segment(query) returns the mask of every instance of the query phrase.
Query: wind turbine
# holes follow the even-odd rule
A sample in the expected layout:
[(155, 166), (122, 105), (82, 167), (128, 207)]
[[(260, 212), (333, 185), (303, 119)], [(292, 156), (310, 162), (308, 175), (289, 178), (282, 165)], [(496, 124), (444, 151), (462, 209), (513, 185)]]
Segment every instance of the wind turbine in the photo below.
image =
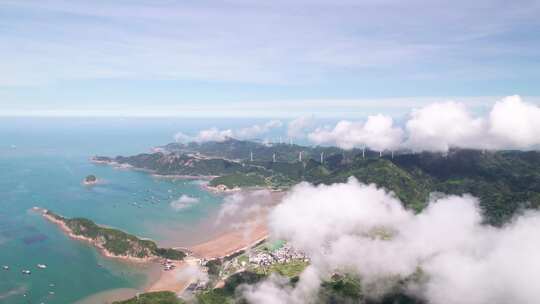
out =
[(325, 163), (324, 162), (324, 152), (325, 151), (321, 152), (320, 159), (321, 164)]
[(253, 162), (253, 153), (254, 152), (250, 151), (250, 161)]
[(273, 153), (273, 161), (275, 164), (276, 160), (276, 155), (277, 154)]
[(300, 151), (299, 154), (299, 162), (302, 162), (302, 151)]

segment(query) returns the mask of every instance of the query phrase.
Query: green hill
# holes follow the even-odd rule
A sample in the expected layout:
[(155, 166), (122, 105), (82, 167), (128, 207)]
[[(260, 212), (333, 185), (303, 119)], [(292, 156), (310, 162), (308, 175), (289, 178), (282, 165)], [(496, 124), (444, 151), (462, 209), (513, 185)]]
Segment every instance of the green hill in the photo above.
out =
[(178, 298), (174, 292), (166, 291), (161, 291), (159, 292), (154, 292), (144, 293), (140, 295), (127, 300), (113, 302), (113, 304), (182, 304), (186, 302)]
[(181, 260), (185, 257), (185, 253), (174, 249), (164, 248), (159, 248), (156, 243), (151, 240), (144, 240), (120, 230), (116, 229), (99, 226), (89, 219), (83, 218), (65, 218), (50, 211), (46, 211), (45, 216), (64, 223), (69, 229), (71, 233), (77, 236), (81, 236), (92, 240), (97, 247), (105, 250), (109, 253), (116, 256), (125, 256), (139, 258), (147, 258), (158, 257), (176, 260)]
[(182, 143), (173, 143), (160, 147), (169, 152), (182, 154), (197, 153), (210, 157), (247, 161), (251, 159), (251, 153), (253, 153), (253, 161), (263, 162), (272, 161), (275, 154), (277, 162), (294, 162), (298, 161), (300, 152), (302, 152), (302, 158), (306, 160), (311, 158), (316, 160), (320, 160), (320, 155), (323, 151), (327, 155), (338, 153), (356, 154), (354, 151), (347, 152), (335, 147), (310, 147), (293, 144), (277, 143), (267, 144), (253, 141), (241, 140), (231, 138), (220, 142), (211, 141), (201, 143), (193, 142), (184, 144)]
[[(428, 152), (415, 154), (404, 151), (397, 151), (394, 156), (388, 155), (381, 157), (376, 152), (356, 150), (347, 151), (334, 147), (308, 147), (296, 145), (279, 144), (267, 145), (260, 143), (230, 139), (223, 142), (216, 142), (181, 144), (175, 143), (164, 146), (165, 153), (161, 152), (116, 158), (96, 157), (95, 160), (125, 164), (163, 174), (192, 175), (209, 175), (220, 176), (209, 183), (213, 185), (223, 184), (230, 188), (238, 187), (265, 186), (282, 189), (290, 187), (302, 181), (328, 184), (346, 181), (351, 175), (365, 183), (373, 183), (392, 191), (408, 207), (420, 212), (432, 192), (440, 192), (450, 194), (460, 194), (469, 193), (479, 198), (487, 223), (500, 225), (512, 218), (515, 213), (524, 208), (537, 208), (540, 204), (540, 153), (535, 151), (525, 152), (513, 151), (484, 152), (477, 150), (454, 149), (445, 154)], [(302, 161), (298, 161), (298, 155), (302, 151)], [(320, 155), (324, 151), (324, 159), (321, 164)], [(255, 159), (249, 159), (252, 151)], [(277, 154), (276, 161), (272, 159)]]

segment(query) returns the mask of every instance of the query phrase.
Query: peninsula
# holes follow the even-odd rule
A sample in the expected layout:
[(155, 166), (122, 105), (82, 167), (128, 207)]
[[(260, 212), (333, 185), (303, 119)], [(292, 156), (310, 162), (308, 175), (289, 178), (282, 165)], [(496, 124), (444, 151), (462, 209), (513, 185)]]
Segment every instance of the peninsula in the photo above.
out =
[(160, 248), (154, 241), (140, 238), (117, 229), (100, 226), (88, 219), (84, 218), (66, 218), (45, 209), (34, 207), (34, 209), (42, 214), (44, 218), (56, 224), (66, 233), (73, 238), (86, 241), (90, 243), (100, 250), (105, 256), (109, 257), (122, 258), (137, 261), (148, 261), (160, 258), (181, 261), (187, 255), (182, 251), (170, 248)]

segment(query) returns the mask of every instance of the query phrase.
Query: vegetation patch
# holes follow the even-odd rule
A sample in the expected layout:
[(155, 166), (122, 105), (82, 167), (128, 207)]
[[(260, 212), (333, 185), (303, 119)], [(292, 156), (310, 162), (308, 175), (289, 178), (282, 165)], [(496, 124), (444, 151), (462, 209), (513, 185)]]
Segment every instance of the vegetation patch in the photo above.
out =
[(181, 260), (185, 257), (185, 253), (181, 251), (169, 248), (159, 248), (156, 243), (151, 240), (143, 240), (135, 236), (113, 228), (101, 227), (90, 220), (85, 218), (75, 218), (69, 219), (56, 214), (47, 210), (46, 215), (64, 223), (70, 230), (73, 235), (80, 236), (90, 239), (95, 242), (95, 245), (106, 250), (110, 253), (116, 256), (125, 256), (139, 258), (161, 257), (173, 260)]
[(266, 186), (268, 185), (266, 179), (262, 176), (258, 174), (254, 173), (240, 174), (242, 173), (236, 173), (215, 178), (210, 181), (209, 185), (214, 187), (220, 185), (225, 185), (227, 188), (232, 189), (238, 187), (255, 187)]
[(294, 260), (286, 263), (277, 263), (273, 264), (268, 267), (261, 267), (257, 268), (257, 272), (261, 274), (268, 275), (272, 273), (275, 273), (285, 277), (292, 278), (300, 275), (303, 271), (310, 263), (302, 260)]
[(185, 302), (177, 297), (175, 293), (168, 291), (161, 291), (159, 292), (154, 292), (144, 293), (132, 298), (122, 301), (118, 301), (112, 303), (114, 304), (184, 304)]

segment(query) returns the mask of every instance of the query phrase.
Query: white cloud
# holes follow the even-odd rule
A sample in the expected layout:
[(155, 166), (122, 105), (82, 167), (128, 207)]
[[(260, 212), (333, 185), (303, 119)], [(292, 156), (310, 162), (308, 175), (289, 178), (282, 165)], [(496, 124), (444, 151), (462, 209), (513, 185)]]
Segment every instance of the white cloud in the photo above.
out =
[(448, 102), (434, 103), (419, 109), (413, 110), (408, 121), (406, 123), (406, 128), (408, 136), (408, 140), (406, 146), (414, 150), (425, 150), (446, 151), (452, 147), (472, 147), (476, 148), (482, 146), (481, 142), (484, 138), (485, 123), (484, 119), (473, 117), (464, 104), (450, 101)]
[(378, 151), (389, 149), (405, 148), (417, 151), (446, 151), (453, 147), (479, 149), (505, 149), (509, 148), (530, 149), (540, 145), (540, 107), (535, 104), (525, 102), (518, 96), (509, 96), (493, 104), (487, 115), (476, 115), (462, 102), (449, 101), (445, 102), (435, 102), (413, 110), (404, 124), (404, 129), (393, 124), (392, 117), (381, 115), (369, 116), (365, 123), (360, 122), (340, 121), (333, 128), (329, 127), (319, 128), (309, 134), (309, 139), (313, 142), (319, 144), (333, 144), (346, 149), (365, 146)]
[(233, 131), (229, 129), (224, 130), (220, 130), (216, 128), (210, 128), (212, 129), (203, 130), (198, 133), (196, 139), (196, 141), (204, 142), (209, 141), (216, 141), (218, 142), (227, 140), (229, 138), (233, 137)]
[(415, 150), (426, 150), (445, 151), (452, 147), (497, 149), (512, 148), (530, 149), (540, 143), (540, 107), (534, 104), (524, 102), (519, 96), (509, 96), (495, 103), (486, 116), (475, 117), (463, 103), (450, 102), (440, 103), (435, 103), (413, 111), (410, 118), (406, 124), (408, 139), (406, 146)]
[[(380, 69), (400, 71), (400, 76), (410, 78), (416, 76), (406, 72), (410, 63), (430, 65), (430, 74), (453, 75), (460, 72), (472, 64), (476, 58), (490, 59), (499, 65), (518, 56), (533, 61), (536, 42), (520, 39), (514, 43), (507, 43), (499, 38), (518, 33), (534, 24), (537, 11), (535, 3), (510, 3), (503, 7), (471, 4), (465, 1), (431, 4), (415, 1), (405, 4), (396, 1), (372, 2), (339, 1), (293, 2), (275, 1), (271, 3), (257, 4), (235, 1), (233, 5), (216, 3), (203, 5), (198, 3), (140, 2), (127, 4), (100, 2), (99, 8), (87, 1), (72, 2), (59, 0), (43, 1), (30, 0), (24, 1), (5, 0), (1, 2), (7, 15), (29, 17), (39, 12), (41, 18), (2, 18), (4, 47), (0, 47), (1, 58), (11, 58), (0, 62), (6, 73), (0, 76), (0, 84), (24, 84), (63, 80), (104, 78), (139, 79), (194, 79), (266, 83), (284, 83), (329, 80), (344, 70), (357, 74), (371, 76)], [(452, 70), (448, 64), (433, 65), (433, 58), (452, 58)], [(476, 75), (489, 76), (481, 67), (474, 65)], [(493, 69), (500, 75), (506, 69)], [(375, 32), (365, 30), (377, 27)], [(491, 19), (488, 25), (482, 20)], [(384, 20), (394, 20), (391, 25)], [(303, 14), (293, 13), (301, 9)], [(433, 24), (429, 29), (424, 24)]]
[(256, 285), (243, 285), (239, 287), (239, 290), (249, 303), (266, 304), (292, 304), (315, 303), (315, 295), (313, 290), (318, 288), (321, 282), (319, 276), (314, 272), (315, 268), (308, 268), (301, 274), (301, 278), (294, 290), (288, 283), (288, 279), (273, 274), (266, 280)]
[[(342, 120), (334, 126), (319, 127), (308, 134), (309, 140), (317, 144), (331, 144), (346, 149), (364, 146), (377, 151), (405, 148), (417, 151), (446, 151), (453, 147), (480, 149), (504, 149), (508, 148), (531, 149), (540, 145), (540, 107), (533, 103), (525, 102), (518, 96), (509, 96), (496, 102), (490, 107), (485, 100), (474, 100), (474, 107), (468, 107), (465, 100), (427, 103), (421, 102), (421, 106), (412, 110), (404, 123), (403, 127), (396, 125), (390, 116), (380, 114), (368, 116), (366, 122)], [(212, 128), (200, 131), (193, 137), (180, 132), (174, 137), (178, 141), (223, 141), (229, 138), (249, 139), (283, 126), (280, 120), (272, 120), (264, 124), (258, 124), (237, 130)], [(287, 123), (287, 133), (292, 138), (303, 137), (314, 125), (314, 116), (302, 116)], [(480, 106), (485, 108), (486, 115), (475, 114)]]
[(221, 223), (223, 220), (234, 217), (236, 221), (256, 218), (255, 215), (264, 211), (273, 203), (270, 191), (264, 189), (260, 190), (250, 191), (236, 193), (226, 196), (220, 208), (216, 221), (216, 225)]
[(249, 127), (243, 128), (237, 130), (227, 129), (219, 129), (215, 127), (199, 131), (195, 136), (190, 136), (182, 132), (178, 132), (175, 136), (175, 140), (178, 142), (206, 142), (211, 141), (222, 142), (230, 138), (243, 139), (251, 139), (254, 137), (265, 134), (271, 131), (272, 129), (281, 127), (284, 124), (279, 120), (271, 120), (263, 124), (256, 124)]
[(195, 280), (199, 280), (203, 281), (207, 280), (208, 276), (207, 272), (203, 272), (201, 268), (197, 265), (191, 265), (189, 264), (184, 267), (177, 273), (176, 274), (176, 278), (180, 281)]
[(182, 132), (178, 132), (175, 136), (175, 140), (178, 142), (206, 142), (210, 141), (221, 142), (234, 137), (234, 132), (230, 129), (221, 130), (217, 128), (213, 127), (213, 128), (202, 130), (198, 132), (195, 136), (190, 136)]
[(199, 203), (199, 199), (195, 197), (188, 196), (183, 194), (180, 198), (171, 202), (170, 205), (173, 209), (177, 211), (185, 209), (195, 204)]
[(270, 130), (281, 127), (284, 124), (279, 120), (271, 120), (264, 124), (256, 124), (252, 126), (245, 128), (240, 129), (234, 132), (234, 135), (238, 138), (245, 139), (249, 139), (269, 132)]
[(218, 214), (217, 221), (218, 225), (222, 220), (223, 218), (236, 214), (239, 210), (241, 206), (241, 205), (245, 200), (245, 196), (240, 193), (235, 193), (231, 195), (230, 195), (225, 198)]
[(500, 228), (483, 225), (477, 199), (470, 196), (447, 196), (431, 202), (422, 213), (416, 214), (403, 208), (401, 202), (393, 195), (373, 185), (364, 185), (351, 178), (347, 183), (341, 184), (314, 186), (305, 183), (296, 186), (268, 218), (273, 237), (285, 239), (296, 248), (305, 251), (313, 261), (294, 289), (280, 288), (280, 282), (273, 279), (244, 291), (244, 295), (254, 303), (258, 300), (271, 299), (259, 303), (310, 303), (309, 298), (317, 293), (320, 281), (326, 279), (335, 271), (352, 273), (360, 276), (368, 296), (376, 296), (388, 288), (393, 279), (410, 277), (420, 267), (423, 272), (423, 280), (408, 283), (407, 291), (434, 304), (444, 304), (535, 303), (540, 296), (536, 283), (540, 278), (540, 261), (535, 257), (540, 250), (540, 212), (532, 211), (519, 217), (512, 223)]
[[(186, 265), (182, 265), (180, 271), (175, 274), (175, 277), (178, 282), (183, 284), (200, 281), (204, 282), (208, 282), (208, 276), (207, 272), (204, 272), (199, 265), (192, 265), (186, 262)], [(194, 294), (190, 293), (184, 293), (183, 296), (187, 302), (192, 303), (194, 298)]]
[(333, 129), (327, 128), (320, 128), (309, 134), (309, 139), (318, 144), (335, 144), (339, 147), (346, 149), (365, 146), (373, 150), (382, 151), (389, 149), (395, 149), (399, 147), (402, 141), (403, 136), (403, 132), (400, 128), (393, 126), (393, 120), (390, 116), (379, 115), (369, 116), (365, 123), (360, 122), (342, 121), (338, 122)]
[(540, 107), (535, 105), (523, 102), (519, 96), (509, 96), (496, 103), (489, 114), (489, 127), (488, 134), (495, 138), (494, 140), (500, 141), (500, 145), (518, 148), (528, 148), (534, 145), (540, 144)]
[(188, 135), (182, 132), (177, 132), (174, 136), (175, 141), (178, 142), (182, 142), (180, 143), (194, 141), (194, 137)]
[(307, 130), (311, 128), (314, 124), (315, 119), (314, 116), (310, 115), (304, 115), (290, 121), (288, 124), (287, 134), (289, 138), (299, 138), (304, 137)]

